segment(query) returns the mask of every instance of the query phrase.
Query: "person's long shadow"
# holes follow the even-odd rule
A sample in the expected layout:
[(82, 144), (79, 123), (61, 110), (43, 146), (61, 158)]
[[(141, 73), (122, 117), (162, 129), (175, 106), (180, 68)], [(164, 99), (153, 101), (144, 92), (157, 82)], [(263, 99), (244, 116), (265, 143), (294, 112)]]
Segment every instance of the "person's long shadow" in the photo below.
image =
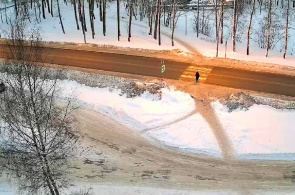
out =
[(221, 150), (222, 154), (225, 159), (234, 159), (235, 152), (231, 142), (222, 125), (209, 101), (210, 100), (204, 100), (202, 99), (200, 100), (197, 99), (195, 100), (198, 111), (207, 122), (211, 128), (212, 131), (216, 139)]

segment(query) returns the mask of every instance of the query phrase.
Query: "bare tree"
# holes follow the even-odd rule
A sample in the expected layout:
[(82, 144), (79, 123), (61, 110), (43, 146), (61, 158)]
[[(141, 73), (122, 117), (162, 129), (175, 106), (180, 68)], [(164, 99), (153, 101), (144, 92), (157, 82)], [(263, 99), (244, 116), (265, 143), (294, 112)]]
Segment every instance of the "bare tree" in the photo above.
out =
[(197, 8), (197, 24), (196, 28), (197, 32), (197, 37), (199, 37), (199, 20), (200, 10), (199, 12), (200, 5), (199, 7), (200, 3), (200, 0), (198, 0), (197, 5), (198, 3)]
[[(77, 6), (76, 8), (77, 5), (76, 0), (73, 0), (73, 4), (75, 17), (77, 28), (77, 30), (79, 30), (79, 26), (77, 14)], [(52, 0), (51, 1), (52, 3)]]
[(290, 4), (290, 0), (287, 0), (287, 7), (286, 20), (285, 35), (285, 44), (283, 57), (285, 60), (287, 51), (288, 40), (288, 36), (289, 20), (289, 14)]
[(131, 31), (132, 19), (132, 14), (133, 4), (132, 0), (129, 0), (129, 7), (128, 5), (129, 9), (129, 17), (128, 32), (128, 42), (130, 42), (131, 35)]
[(154, 31), (154, 39), (157, 39), (157, 32), (158, 28), (159, 16), (160, 18), (159, 13), (161, 8), (159, 7), (160, 3), (160, 0), (157, 0), (158, 4), (157, 2), (157, 10), (155, 22)]
[(85, 17), (85, 13), (83, 12), (82, 11), (82, 5), (81, 0), (78, 0), (78, 5), (79, 21), (81, 22), (81, 26), (84, 38), (84, 42), (86, 43), (86, 32), (85, 34), (86, 30), (86, 26), (84, 22), (86, 21), (82, 18)]
[(94, 17), (95, 19), (94, 10), (94, 0), (88, 0), (89, 10), (89, 16), (91, 29), (92, 35), (93, 40), (95, 35), (94, 22)]
[(267, 40), (266, 53), (266, 57), (268, 57), (268, 55), (270, 47), (270, 37), (271, 33), (272, 21), (272, 0), (269, 0), (269, 4), (268, 19), (268, 27)]
[(220, 23), (221, 27), (220, 28), (221, 32), (220, 37), (220, 43), (223, 44), (224, 32), (224, 2), (225, 1), (221, 0), (221, 17), (220, 15), (221, 19), (220, 17)]
[(173, 11), (172, 22), (172, 34), (171, 36), (172, 46), (174, 46), (174, 33), (178, 17), (177, 19), (176, 15), (177, 11), (176, 4), (177, 6), (176, 1), (177, 0), (173, 0), (172, 7)]
[(158, 33), (158, 44), (161, 45), (161, 0), (158, 0), (159, 4), (159, 8), (158, 13), (159, 17), (158, 17), (159, 19), (158, 24), (159, 22), (158, 26), (159, 24)]
[(252, 25), (252, 21), (255, 10), (255, 6), (256, 2), (257, 1), (253, 0), (253, 5), (251, 13), (248, 27), (247, 36), (247, 55), (249, 55), (249, 51), (250, 39), (250, 33)]
[(237, 10), (238, 0), (234, 0), (234, 7), (233, 22), (233, 30), (232, 34), (233, 48), (234, 53), (236, 50), (236, 24), (237, 14)]
[[(219, 49), (219, 39), (220, 31), (221, 23), (222, 7), (222, 0), (219, 0), (219, 13), (218, 20), (218, 24), (217, 24), (218, 26), (216, 30), (216, 57), (218, 57)], [(217, 8), (216, 8), (218, 4), (216, 0), (215, 11), (215, 16), (217, 12)], [(217, 15), (216, 18), (217, 19)], [(217, 20), (215, 21), (217, 22)]]
[(78, 138), (73, 130), (71, 111), (73, 110), (70, 103), (63, 103), (58, 105), (58, 80), (59, 76), (58, 72), (51, 70), (36, 62), (41, 60), (40, 34), (35, 30), (28, 32), (25, 28), (25, 21), (19, 16), (17, 20), (11, 25), (7, 41), (5, 55), (7, 60), (1, 65), (0, 71), (4, 73), (2, 79), (7, 87), (6, 91), (0, 95), (0, 114), (1, 124), (0, 129), (2, 153), (7, 161), (6, 166), (14, 175), (15, 180), (18, 184), (20, 189), (30, 194), (36, 194), (41, 191), (53, 195), (57, 195), (61, 194), (61, 188), (66, 187), (68, 183), (65, 174), (69, 163), (68, 159), (72, 156), (75, 149), (74, 145)]
[(149, 21), (149, 28), (150, 26), (149, 31), (149, 35), (152, 35), (153, 25), (154, 10), (154, 4), (153, 6), (154, 2), (155, 1), (151, 0), (150, 5), (150, 11), (149, 18), (150, 16)]
[(57, 0), (58, 13), (59, 15), (60, 22), (62, 29), (62, 30), (65, 35), (65, 32), (62, 19), (61, 15), (60, 10), (59, 0)]
[(106, 0), (102, 0), (103, 10), (103, 35), (106, 36)]
[(171, 35), (172, 46), (174, 46), (174, 34), (177, 23), (180, 16), (185, 14), (185, 12), (179, 12), (179, 7), (184, 5), (185, 3), (185, 1), (181, 0), (172, 0), (172, 6), (171, 4), (172, 10), (172, 19), (171, 24), (172, 28)]
[(117, 0), (117, 21), (118, 35), (118, 41), (120, 41), (121, 32), (120, 31), (120, 0)]

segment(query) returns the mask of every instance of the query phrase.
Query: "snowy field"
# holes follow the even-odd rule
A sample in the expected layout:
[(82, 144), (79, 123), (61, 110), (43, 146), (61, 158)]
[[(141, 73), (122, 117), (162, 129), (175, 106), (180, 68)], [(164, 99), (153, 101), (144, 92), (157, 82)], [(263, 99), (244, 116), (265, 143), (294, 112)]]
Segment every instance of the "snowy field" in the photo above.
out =
[[(241, 191), (227, 190), (188, 190), (166, 189), (162, 188), (144, 187), (124, 185), (101, 185), (95, 184), (91, 185), (90, 183), (79, 183), (67, 190), (64, 194), (68, 195), (74, 192), (83, 192), (88, 191), (96, 195), (110, 195), (127, 194), (153, 195), (240, 195), (245, 194)], [(251, 190), (251, 195), (278, 195), (276, 194), (285, 195), (293, 195), (295, 191), (288, 190), (284, 190), (276, 191), (269, 189), (271, 190)], [(0, 195), (14, 195), (16, 194), (11, 188), (8, 184), (2, 182), (0, 185)]]
[[(165, 145), (177, 148), (185, 151), (213, 156), (217, 157), (221, 157), (221, 151), (219, 148), (218, 143), (210, 127), (206, 121), (198, 111), (193, 100), (190, 95), (173, 89), (162, 88), (162, 100), (159, 100), (152, 95), (146, 93), (139, 97), (132, 98), (128, 98), (124, 95), (120, 96), (120, 90), (116, 90), (112, 91), (107, 88), (94, 88), (79, 84), (76, 81), (64, 80), (58, 84), (63, 89), (68, 89), (63, 91), (62, 97), (67, 98), (75, 97), (77, 102), (81, 103), (85, 106), (110, 117), (114, 119), (120, 123), (140, 132), (150, 140), (155, 140)], [(229, 113), (226, 107), (218, 102), (213, 102), (212, 105), (227, 134), (233, 145), (237, 158), (244, 159), (269, 160), (295, 160), (295, 135), (293, 123), (295, 119), (295, 110), (279, 110), (268, 106), (260, 105), (254, 105), (247, 111), (243, 110), (239, 110)]]
[[(103, 36), (102, 29), (102, 22), (99, 21), (98, 14), (95, 23), (95, 39), (92, 39), (91, 34), (87, 3), (85, 9), (87, 26), (89, 30), (86, 34), (87, 43), (91, 43), (103, 45), (111, 45), (123, 47), (153, 49), (157, 50), (168, 49), (179, 49), (186, 52), (190, 51), (185, 46), (175, 41), (175, 46), (171, 47), (171, 40), (169, 37), (171, 34), (171, 28), (162, 26), (162, 45), (158, 46), (158, 41), (148, 34), (148, 27), (146, 19), (143, 21), (133, 19), (132, 24), (132, 33), (131, 42), (128, 42), (127, 37), (128, 33), (127, 28), (128, 17), (123, 4), (121, 4), (121, 37), (119, 42), (117, 39), (116, 4), (113, 2), (108, 4), (107, 17), (107, 31), (106, 36)], [(225, 33), (224, 41), (228, 40), (227, 49), (227, 58), (277, 64), (295, 67), (295, 58), (293, 50), (295, 49), (295, 40), (292, 38), (294, 33), (293, 28), (293, 23), (291, 23), (290, 35), (287, 59), (282, 58), (283, 39), (280, 40), (274, 50), (270, 50), (269, 57), (265, 57), (266, 50), (259, 47), (253, 32), (259, 30), (261, 19), (266, 14), (264, 10), (261, 16), (258, 11), (254, 16), (252, 41), (250, 43), (250, 56), (246, 56), (246, 29), (242, 30), (240, 37), (241, 42), (237, 42), (237, 52), (232, 52), (231, 31), (232, 20), (230, 19), (232, 12), (227, 10), (227, 18), (224, 29)], [(216, 45), (215, 38), (212, 38), (214, 33), (213, 22), (214, 21), (213, 14), (209, 12), (205, 14), (210, 16), (209, 22), (212, 28), (210, 31), (211, 37), (200, 35), (198, 39), (195, 30), (195, 20), (196, 12), (192, 10), (186, 13), (180, 12), (181, 16), (179, 17), (175, 31), (175, 37), (198, 50), (202, 55), (209, 57), (215, 57), (216, 53)], [(46, 19), (41, 21), (38, 25), (41, 29), (42, 35), (44, 41), (58, 41), (65, 42), (84, 43), (83, 35), (81, 30), (77, 30), (73, 9), (71, 5), (65, 6), (61, 0), (61, 12), (66, 34), (63, 34), (59, 23), (57, 12), (53, 18), (48, 14)], [(247, 12), (242, 16), (245, 20), (241, 21), (240, 28), (247, 26), (249, 18)], [(225, 44), (219, 46), (219, 57), (225, 57)], [(0, 26), (0, 32), (4, 32), (7, 27), (5, 20)], [(9, 9), (8, 15), (12, 13), (14, 9)], [(100, 13), (95, 5), (95, 13)], [(274, 12), (281, 14), (279, 9)], [(185, 25), (187, 19), (187, 26)], [(163, 22), (163, 17), (161, 21)]]
[(276, 109), (269, 106), (261, 105), (253, 105), (248, 111), (242, 110), (237, 110), (230, 113), (227, 112), (227, 108), (217, 101), (211, 104), (214, 107), (215, 111), (228, 135), (233, 144), (235, 150), (239, 158), (248, 159), (282, 160), (295, 160), (295, 132), (294, 130), (295, 110)]
[[(105, 185), (97, 185), (95, 184), (90, 186), (88, 182), (87, 185), (85, 185), (92, 189), (90, 190), (96, 194), (110, 195), (123, 194), (130, 194), (151, 195), (240, 195), (244, 193), (242, 192), (231, 190), (194, 190), (196, 191), (190, 190), (177, 190), (172, 188), (172, 189), (157, 188), (147, 187), (130, 186), (126, 186), (112, 185), (113, 186)], [(289, 195), (294, 194), (294, 192), (286, 190), (278, 191), (280, 192), (273, 191), (263, 190), (265, 191), (259, 190), (258, 190), (251, 191), (251, 194), (256, 195), (276, 195), (274, 194)], [(73, 191), (78, 191), (79, 193), (79, 190), (75, 190)]]

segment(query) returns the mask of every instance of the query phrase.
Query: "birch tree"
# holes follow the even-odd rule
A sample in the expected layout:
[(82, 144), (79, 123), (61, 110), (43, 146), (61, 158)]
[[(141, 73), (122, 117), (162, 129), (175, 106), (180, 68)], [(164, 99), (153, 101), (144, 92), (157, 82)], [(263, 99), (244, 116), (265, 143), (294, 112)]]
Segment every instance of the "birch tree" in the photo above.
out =
[(233, 16), (233, 27), (232, 38), (233, 50), (235, 53), (236, 49), (236, 26), (237, 12), (237, 8), (238, 0), (234, 0), (234, 9), (233, 13), (234, 11)]
[(268, 15), (268, 27), (267, 38), (266, 53), (266, 57), (268, 57), (270, 46), (270, 37), (271, 33), (272, 19), (272, 0), (269, 0), (269, 4)]
[(285, 35), (285, 44), (283, 57), (285, 60), (287, 51), (288, 40), (288, 36), (289, 20), (289, 16), (290, 4), (290, 0), (287, 0), (287, 6), (286, 10), (287, 8), (286, 15), (286, 20)]
[(120, 31), (120, 0), (117, 0), (117, 26), (118, 30), (117, 28), (118, 36), (118, 41), (120, 41), (121, 32)]
[(255, 8), (256, 0), (253, 0), (253, 6), (252, 8), (249, 22), (247, 34), (247, 55), (249, 55), (249, 51), (250, 39), (250, 33), (252, 25), (252, 21), (255, 10)]
[(61, 194), (61, 188), (67, 187), (68, 181), (66, 177), (66, 171), (69, 163), (69, 159), (73, 156), (75, 149), (75, 144), (78, 138), (73, 128), (72, 123), (74, 119), (71, 114), (72, 109), (70, 103), (58, 104), (58, 83), (59, 73), (53, 70), (51, 71), (41, 64), (35, 62), (41, 60), (42, 53), (39, 31), (33, 30), (29, 32), (24, 29), (25, 23), (21, 18), (11, 25), (11, 30), (7, 40), (5, 56), (7, 60), (0, 67), (0, 71), (6, 73), (2, 79), (7, 87), (5, 92), (0, 95), (0, 115), (1, 123), (0, 130), (2, 155), (4, 155), (6, 162), (6, 167), (14, 176), (14, 181), (19, 185), (19, 189), (29, 194), (38, 194), (40, 191), (46, 194), (57, 195)]

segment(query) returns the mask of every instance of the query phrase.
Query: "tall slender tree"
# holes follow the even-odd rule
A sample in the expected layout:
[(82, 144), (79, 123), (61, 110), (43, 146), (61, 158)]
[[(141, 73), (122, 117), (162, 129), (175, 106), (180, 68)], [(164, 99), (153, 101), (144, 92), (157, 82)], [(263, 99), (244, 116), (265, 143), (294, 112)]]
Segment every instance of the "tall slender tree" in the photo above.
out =
[(89, 8), (89, 16), (91, 29), (92, 35), (93, 40), (95, 35), (94, 22), (94, 16), (95, 18), (94, 13), (94, 0), (88, 0)]
[(269, 4), (268, 15), (268, 25), (267, 40), (266, 53), (266, 57), (268, 57), (270, 46), (270, 38), (272, 26), (272, 0), (269, 0)]
[(73, 4), (75, 17), (77, 29), (78, 31), (80, 29), (79, 26), (77, 14), (77, 6), (76, 8), (77, 4), (76, 1), (78, 0), (73, 0)]
[(60, 24), (62, 28), (63, 33), (65, 34), (65, 32), (63, 24), (62, 17), (60, 11), (60, 9), (59, 0), (57, 0), (58, 13), (59, 15)]
[(157, 33), (158, 27), (159, 15), (159, 11), (160, 7), (159, 6), (159, 1), (161, 0), (157, 0), (158, 4), (157, 2), (157, 10), (155, 22), (154, 31), (154, 39), (157, 39)]
[(129, 0), (129, 7), (128, 5), (129, 9), (129, 24), (128, 28), (129, 26), (128, 31), (128, 42), (130, 42), (131, 36), (131, 32), (132, 18), (132, 14), (133, 4), (132, 0)]
[(200, 9), (199, 11), (200, 5), (200, 0), (198, 0), (197, 5), (198, 3), (197, 8), (197, 23), (196, 27), (197, 33), (197, 37), (199, 37), (199, 27), (200, 13)]
[(252, 21), (255, 10), (255, 8), (256, 0), (253, 0), (253, 6), (252, 8), (249, 22), (247, 34), (247, 55), (249, 55), (249, 51), (250, 39), (250, 33), (252, 25)]
[(287, 0), (287, 6), (286, 10), (287, 8), (286, 15), (286, 20), (285, 35), (285, 44), (283, 57), (285, 60), (286, 56), (287, 50), (288, 41), (288, 37), (289, 21), (289, 14), (290, 4), (290, 0)]
[(223, 36), (224, 32), (224, 2), (225, 1), (221, 0), (221, 16), (220, 21), (221, 19), (221, 25), (220, 29), (221, 29), (220, 39), (220, 43), (223, 44), (223, 40), (224, 36), (223, 38), (224, 34)]
[(159, 22), (158, 35), (158, 44), (161, 45), (161, 0), (159, 0), (159, 19), (158, 24)]
[(236, 50), (236, 27), (237, 11), (237, 6), (239, 2), (237, 1), (239, 0), (234, 0), (234, 6), (233, 21), (233, 30), (232, 35), (233, 49), (234, 53)]
[(121, 32), (120, 31), (120, 0), (117, 0), (117, 21), (118, 35), (118, 41), (120, 41)]

